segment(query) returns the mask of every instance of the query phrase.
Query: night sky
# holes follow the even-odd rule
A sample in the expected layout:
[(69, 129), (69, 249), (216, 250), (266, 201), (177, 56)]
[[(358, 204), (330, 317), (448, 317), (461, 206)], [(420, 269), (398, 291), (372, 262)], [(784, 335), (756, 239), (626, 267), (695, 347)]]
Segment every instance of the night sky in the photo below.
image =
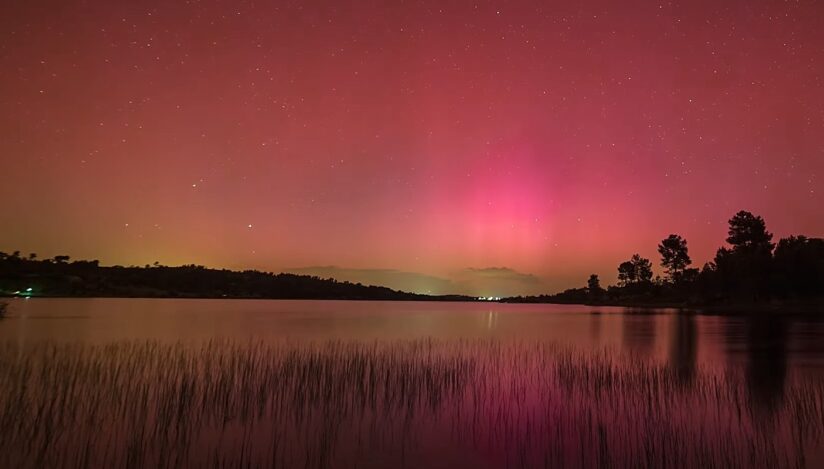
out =
[(34, 1), (6, 2), (0, 12), (0, 186), (3, 211), (0, 250), (99, 259), (103, 264), (194, 263), (217, 267), (317, 273), (422, 292), (498, 295), (543, 292), (584, 285), (590, 272), (614, 283), (617, 264), (637, 251), (657, 262), (656, 243), (672, 232), (686, 237), (697, 268), (710, 259), (726, 237), (726, 221), (741, 208), (763, 216), (775, 235), (824, 235), (824, 3), (818, 1), (550, 2), (409, 2), (139, 1)]

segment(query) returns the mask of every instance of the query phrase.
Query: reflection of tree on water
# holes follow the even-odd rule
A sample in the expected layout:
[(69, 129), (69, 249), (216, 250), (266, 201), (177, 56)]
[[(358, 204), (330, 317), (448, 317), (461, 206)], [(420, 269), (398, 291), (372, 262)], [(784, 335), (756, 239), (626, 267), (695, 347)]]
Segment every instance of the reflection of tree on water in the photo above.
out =
[(651, 354), (654, 349), (656, 329), (655, 331), (656, 316), (651, 314), (629, 312), (623, 316), (623, 341), (625, 349), (635, 352), (639, 352), (643, 354)]
[(594, 343), (600, 343), (602, 323), (601, 322), (601, 313), (597, 311), (593, 311), (590, 315), (590, 336)]
[(821, 339), (824, 335), (824, 318), (818, 319), (806, 319), (793, 322), (789, 335), (793, 337), (793, 349), (800, 355), (801, 363), (803, 366), (806, 361), (812, 359), (817, 362), (821, 357), (824, 357), (824, 340)]
[(696, 371), (697, 353), (697, 332), (696, 321), (694, 315), (688, 314), (676, 314), (673, 320), (670, 347), (670, 366), (674, 373), (679, 384), (683, 386), (691, 384), (695, 376)]
[(787, 372), (787, 325), (784, 319), (773, 317), (754, 318), (748, 322), (746, 335), (748, 360), (746, 370), (746, 378), (748, 389), (753, 405), (761, 410), (774, 411), (783, 401), (784, 388)]

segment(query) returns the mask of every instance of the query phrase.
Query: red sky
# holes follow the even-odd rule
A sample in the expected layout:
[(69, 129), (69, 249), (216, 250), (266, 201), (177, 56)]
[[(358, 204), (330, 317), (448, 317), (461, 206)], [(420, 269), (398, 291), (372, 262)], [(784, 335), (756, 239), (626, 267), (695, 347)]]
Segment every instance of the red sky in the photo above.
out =
[(815, 1), (565, 2), (288, 2), (246, 1), (138, 2), (90, 1), (11, 2), (0, 16), (0, 188), (4, 211), (0, 250), (100, 259), (105, 264), (194, 263), (218, 267), (315, 272), (419, 291), (497, 294), (548, 292), (583, 284), (592, 272), (613, 283), (618, 263), (637, 251), (657, 262), (656, 243), (671, 232), (685, 236), (698, 268), (723, 244), (727, 219), (740, 208), (761, 214), (775, 235), (824, 235), (824, 81), (824, 4)]

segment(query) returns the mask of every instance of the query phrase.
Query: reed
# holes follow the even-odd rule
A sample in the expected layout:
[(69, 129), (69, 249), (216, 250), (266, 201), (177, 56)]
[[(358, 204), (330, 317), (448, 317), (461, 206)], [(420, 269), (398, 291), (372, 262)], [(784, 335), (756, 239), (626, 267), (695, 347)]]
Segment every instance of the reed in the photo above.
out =
[(423, 340), (388, 342), (240, 342), (215, 340), (195, 346), (154, 342), (121, 342), (105, 345), (42, 343), (23, 348), (9, 342), (0, 344), (0, 467), (171, 467), (175, 466), (276, 467), (425, 466), (436, 462), (453, 466), (648, 467), (805, 467), (811, 448), (821, 449), (824, 420), (824, 388), (820, 382), (794, 381), (786, 386), (781, 405), (765, 415), (747, 392), (743, 376), (699, 369), (688, 384), (668, 366), (604, 350), (592, 352), (545, 343)]

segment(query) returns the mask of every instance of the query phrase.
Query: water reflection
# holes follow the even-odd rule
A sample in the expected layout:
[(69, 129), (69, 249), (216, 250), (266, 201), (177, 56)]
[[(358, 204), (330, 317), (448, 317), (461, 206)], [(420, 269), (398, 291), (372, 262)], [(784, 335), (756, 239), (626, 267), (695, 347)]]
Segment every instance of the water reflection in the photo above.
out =
[(653, 354), (656, 336), (656, 315), (640, 313), (630, 313), (623, 316), (623, 340), (625, 349), (645, 355)]
[[(199, 343), (216, 339), (280, 341), (297, 339), (314, 341), (332, 339), (363, 341), (430, 338), (451, 339), (494, 338), (504, 340), (533, 340), (574, 345), (586, 349), (625, 350), (672, 366), (687, 384), (695, 368), (730, 369), (743, 375), (750, 372), (754, 386), (769, 390), (768, 383), (778, 381), (773, 394), (781, 397), (781, 377), (801, 373), (818, 377), (824, 376), (824, 322), (810, 318), (782, 322), (767, 318), (758, 325), (745, 318), (701, 315), (685, 316), (666, 310), (649, 310), (571, 305), (326, 301), (142, 300), (131, 299), (39, 299), (23, 301), (12, 300), (10, 317), (0, 323), (0, 341), (11, 341), (22, 347), (48, 341), (106, 344), (123, 340)], [(762, 401), (769, 402), (768, 394), (756, 393)]]
[(683, 314), (674, 317), (672, 323), (669, 362), (670, 367), (674, 372), (678, 383), (683, 386), (690, 385), (695, 376), (697, 363), (697, 349), (698, 339), (696, 320), (695, 316), (690, 314)]
[(747, 353), (746, 378), (749, 394), (755, 408), (767, 411), (773, 411), (782, 404), (787, 371), (787, 335), (788, 325), (786, 320), (771, 316), (750, 319), (747, 323), (746, 330), (746, 347)]
[(487, 330), (491, 330), (497, 327), (498, 319), (498, 313), (493, 311), (489, 311), (487, 314)]
[(595, 311), (590, 314), (590, 336), (594, 343), (598, 343), (601, 337), (602, 324), (600, 312)]
[[(529, 305), (452, 303), (164, 300), (35, 300), (14, 302), (11, 317), (0, 322), (0, 450), (0, 467), (17, 467), (42, 453), (44, 465), (129, 466), (128, 456), (149, 454), (143, 465), (169, 457), (168, 450), (195, 466), (275, 461), (287, 466), (328, 467), (333, 460), (361, 463), (368, 453), (377, 466), (431, 467), (433, 461), (446, 461), (446, 448), (457, 462), (440, 467), (502, 467), (510, 466), (591, 467), (645, 467), (706, 467), (804, 467), (795, 460), (808, 457), (802, 445), (812, 446), (820, 457), (807, 459), (807, 467), (824, 467), (822, 437), (824, 325), (821, 321), (672, 314), (668, 311), (562, 305)], [(143, 425), (180, 431), (129, 433)], [(77, 460), (88, 443), (96, 465)], [(110, 428), (111, 439), (96, 445), (99, 428)], [(147, 399), (121, 398), (149, 392)]]
[(790, 352), (794, 354), (794, 359), (795, 363), (805, 368), (815, 368), (818, 364), (820, 367), (820, 360), (824, 355), (824, 322), (814, 320), (804, 319), (790, 325), (790, 329), (787, 333), (788, 338), (788, 342), (792, 339), (791, 348)]
[[(0, 344), (0, 367), (5, 373), (0, 388), (0, 467), (470, 467), (630, 467), (645, 468), (744, 467), (824, 467), (821, 463), (824, 388), (811, 382), (789, 383), (780, 390), (786, 404), (762, 420), (752, 400), (740, 399), (754, 376), (734, 373), (722, 377), (686, 365), (689, 388), (680, 386), (681, 377), (667, 371), (668, 365), (644, 357), (586, 351), (538, 342), (424, 340), (367, 343), (338, 341), (276, 343), (215, 341), (199, 346), (126, 341), (105, 345), (36, 343), (21, 360), (12, 344)], [(677, 363), (694, 363), (695, 317), (673, 324), (681, 346), (671, 349)], [(759, 343), (776, 344), (768, 322), (750, 330)], [(648, 316), (646, 321), (630, 321), (631, 327), (656, 322)]]

